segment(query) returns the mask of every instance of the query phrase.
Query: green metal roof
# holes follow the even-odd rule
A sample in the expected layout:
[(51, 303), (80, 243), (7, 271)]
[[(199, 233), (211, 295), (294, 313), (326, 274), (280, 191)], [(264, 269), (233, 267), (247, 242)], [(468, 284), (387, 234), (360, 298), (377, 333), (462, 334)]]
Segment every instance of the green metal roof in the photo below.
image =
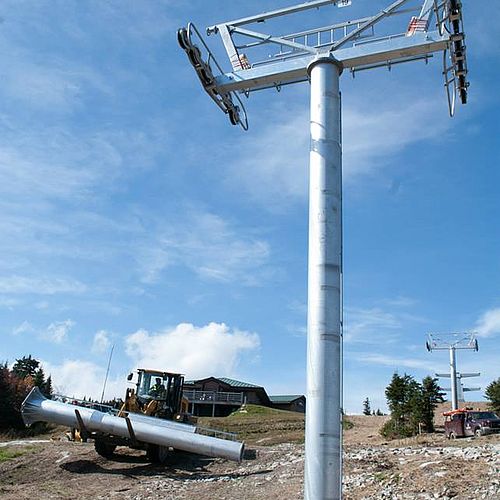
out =
[[(262, 388), (262, 386), (256, 385), (249, 383), (225, 377), (207, 377), (209, 378), (213, 378), (233, 387), (244, 388)], [(205, 379), (199, 379), (197, 380), (185, 380), (184, 383), (186, 385), (191, 385), (195, 384), (201, 380), (207, 380)]]
[(257, 388), (261, 388), (262, 386), (257, 385), (229, 378), (223, 377), (217, 378), (219, 377), (214, 377), (216, 378), (222, 382), (227, 384), (233, 387), (238, 387)]
[(290, 403), (293, 401), (305, 396), (301, 395), (276, 395), (274, 396), (269, 396), (270, 401), (274, 403)]

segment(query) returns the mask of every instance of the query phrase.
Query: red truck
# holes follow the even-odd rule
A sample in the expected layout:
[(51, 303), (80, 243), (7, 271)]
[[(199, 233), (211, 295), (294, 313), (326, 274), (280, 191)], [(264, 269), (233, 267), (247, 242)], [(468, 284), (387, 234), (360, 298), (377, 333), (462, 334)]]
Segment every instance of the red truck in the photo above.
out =
[(497, 414), (492, 411), (486, 411), (474, 410), (470, 407), (443, 413), (445, 417), (445, 434), (448, 439), (454, 439), (458, 437), (476, 436), (479, 437), (487, 434), (496, 433), (500, 433), (500, 419)]

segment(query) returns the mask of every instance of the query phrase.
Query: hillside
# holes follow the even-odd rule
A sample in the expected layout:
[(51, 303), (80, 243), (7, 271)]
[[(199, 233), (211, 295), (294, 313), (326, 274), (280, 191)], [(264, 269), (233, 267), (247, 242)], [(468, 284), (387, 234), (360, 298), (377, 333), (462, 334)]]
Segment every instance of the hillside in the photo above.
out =
[[(55, 498), (151, 500), (157, 499), (186, 500), (228, 500), (236, 498), (251, 500), (273, 498), (302, 499), (304, 454), (303, 441), (304, 415), (254, 407), (245, 414), (238, 413), (226, 418), (200, 418), (200, 425), (236, 432), (246, 440), (249, 451), (241, 464), (183, 454), (173, 454), (167, 466), (158, 466), (147, 463), (143, 452), (120, 448), (112, 460), (106, 460), (95, 453), (92, 443), (72, 443), (64, 439), (64, 428), (35, 440), (0, 443), (0, 497), (7, 500)], [(353, 426), (344, 432), (344, 500), (387, 499), (465, 499), (472, 500), (500, 498), (500, 435), (447, 441), (442, 433), (386, 443), (378, 431), (388, 417), (348, 416)]]

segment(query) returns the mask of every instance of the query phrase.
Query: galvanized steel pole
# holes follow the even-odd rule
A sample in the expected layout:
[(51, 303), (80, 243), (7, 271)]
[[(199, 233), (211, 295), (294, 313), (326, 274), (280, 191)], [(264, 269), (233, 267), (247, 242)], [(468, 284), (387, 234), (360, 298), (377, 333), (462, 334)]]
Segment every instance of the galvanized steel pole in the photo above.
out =
[(457, 382), (456, 363), (456, 350), (454, 346), (451, 346), (449, 351), (450, 353), (450, 372), (451, 392), (452, 406), (452, 410), (458, 410), (458, 392), (457, 388), (458, 380)]
[(342, 261), (342, 184), (341, 117), (339, 78), (342, 71), (341, 64), (332, 57), (321, 57), (311, 63), (308, 69), (311, 83), (311, 122), (309, 210), (308, 316), (307, 392), (305, 455), (305, 485), (304, 496), (306, 500), (336, 500), (341, 498), (341, 378), (342, 296), (341, 283)]

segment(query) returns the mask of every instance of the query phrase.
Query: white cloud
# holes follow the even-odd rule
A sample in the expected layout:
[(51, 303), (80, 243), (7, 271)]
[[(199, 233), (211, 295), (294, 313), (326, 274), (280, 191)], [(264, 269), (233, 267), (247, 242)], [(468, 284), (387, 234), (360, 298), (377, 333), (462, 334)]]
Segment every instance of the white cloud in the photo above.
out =
[(56, 343), (60, 343), (64, 341), (67, 337), (69, 332), (75, 324), (72, 320), (68, 319), (68, 320), (56, 322), (51, 323), (43, 334), (43, 337), (52, 342)]
[(443, 139), (443, 134), (451, 125), (442, 105), (443, 96), (433, 94), (418, 99), (401, 94), (392, 96), (389, 101), (384, 99), (379, 103), (374, 101), (368, 106), (366, 102), (361, 102), (345, 108), (343, 114), (343, 159), (345, 170), (344, 178), (349, 182), (357, 180), (359, 176), (370, 174), (386, 165), (389, 160), (412, 144), (428, 140), (435, 140), (439, 137)]
[(365, 354), (357, 354), (356, 360), (363, 363), (376, 364), (390, 367), (396, 370), (403, 368), (408, 368), (424, 370), (434, 373), (436, 367), (435, 362), (426, 361), (416, 358), (400, 358), (374, 353), (367, 353)]
[(280, 119), (263, 126), (256, 125), (255, 132), (252, 128), (251, 138), (246, 137), (234, 148), (235, 152), (239, 152), (239, 157), (231, 163), (231, 167), (227, 174), (230, 183), (236, 183), (243, 187), (253, 198), (274, 207), (288, 200), (304, 199), (307, 191), (309, 144), (309, 118), (305, 108), (295, 108), (292, 117), (282, 111), (277, 113)]
[(27, 333), (31, 333), (35, 331), (34, 327), (27, 321), (25, 321), (17, 327), (13, 329), (12, 333), (13, 335), (17, 335)]
[(95, 353), (102, 353), (106, 351), (111, 344), (110, 337), (110, 333), (104, 330), (100, 330), (95, 333), (93, 341), (92, 350)]
[[(55, 364), (45, 361), (41, 361), (46, 375), (51, 375), (54, 386), (54, 392), (68, 396), (77, 398), (90, 397), (96, 400), (100, 400), (105, 377), (105, 369), (91, 362), (82, 360), (65, 360), (60, 364)], [(124, 375), (108, 381), (105, 394), (105, 399), (116, 397), (124, 397), (126, 382), (125, 375)]]
[[(44, 329), (35, 328), (30, 322), (25, 321), (11, 331), (13, 335), (31, 334), (35, 334), (38, 338), (50, 341), (56, 343), (61, 343), (67, 338), (69, 333), (76, 323), (69, 319), (69, 320), (53, 322)], [(101, 345), (105, 342), (106, 338), (102, 336), (97, 339), (97, 344)], [(96, 337), (101, 333), (106, 334), (106, 332), (97, 332)], [(96, 344), (96, 339), (94, 339), (94, 344)]]
[(202, 327), (197, 327), (191, 324), (183, 323), (173, 328), (156, 333), (150, 333), (145, 330), (139, 330), (126, 338), (126, 352), (134, 361), (136, 367), (140, 367), (185, 373), (188, 378), (200, 378), (212, 375), (219, 376), (233, 376), (236, 372), (244, 354), (255, 353), (261, 343), (258, 334), (230, 328), (224, 324), (212, 323)]
[(401, 329), (402, 325), (401, 319), (395, 314), (387, 312), (379, 308), (362, 309), (360, 308), (348, 309), (345, 313), (344, 340), (350, 342), (377, 343), (383, 338), (386, 341), (394, 338), (394, 335)]
[(22, 303), (20, 300), (9, 297), (0, 296), (0, 307), (7, 308), (5, 309), (13, 310), (14, 308)]
[(220, 282), (235, 282), (246, 285), (257, 285), (269, 271), (266, 267), (270, 257), (270, 248), (267, 242), (251, 234), (245, 235), (244, 230), (234, 227), (230, 222), (212, 213), (191, 209), (186, 211), (185, 215), (156, 230), (157, 234), (156, 239), (150, 242), (136, 255), (143, 283), (153, 283), (158, 280), (164, 269), (172, 265), (184, 265), (204, 279)]
[(404, 309), (413, 305), (413, 301), (406, 299), (384, 300), (379, 300), (378, 303), (392, 306), (393, 310), (388, 311), (381, 307), (363, 308), (347, 308), (344, 313), (344, 338), (346, 342), (351, 343), (377, 344), (381, 342), (388, 343), (394, 342), (398, 340), (405, 326), (412, 323), (426, 323), (425, 319), (419, 316), (406, 312)]
[(500, 308), (495, 308), (485, 312), (479, 319), (475, 327), (477, 331), (478, 336), (483, 337), (489, 337), (500, 334)]
[[(32, 107), (51, 111), (68, 110), (78, 104), (85, 88), (97, 89), (101, 91), (110, 92), (110, 89), (103, 78), (89, 68), (81, 66), (73, 66), (67, 63), (52, 63), (45, 61), (42, 65), (19, 59), (12, 59), (4, 79), (3, 92), (11, 99), (20, 99)], [(18, 52), (18, 57), (23, 55)]]
[(33, 278), (14, 275), (16, 276), (0, 277), (0, 293), (9, 294), (25, 294), (48, 295), (52, 295), (60, 293), (81, 293), (86, 291), (86, 286), (82, 283), (76, 280), (61, 278)]
[[(423, 141), (441, 139), (451, 125), (443, 106), (443, 96), (433, 92), (419, 99), (394, 86), (390, 99), (375, 100), (375, 91), (351, 96), (343, 108), (343, 158), (344, 182), (349, 183), (359, 182), (360, 177), (370, 175), (387, 167), (394, 158), (410, 145)], [(266, 115), (266, 122), (256, 123), (250, 133), (252, 137), (245, 137), (233, 148), (240, 153), (226, 173), (229, 184), (244, 188), (255, 200), (273, 210), (307, 198), (307, 190), (309, 155), (309, 111), (306, 105), (307, 93), (297, 93), (304, 105), (300, 107), (287, 104), (275, 106)]]

